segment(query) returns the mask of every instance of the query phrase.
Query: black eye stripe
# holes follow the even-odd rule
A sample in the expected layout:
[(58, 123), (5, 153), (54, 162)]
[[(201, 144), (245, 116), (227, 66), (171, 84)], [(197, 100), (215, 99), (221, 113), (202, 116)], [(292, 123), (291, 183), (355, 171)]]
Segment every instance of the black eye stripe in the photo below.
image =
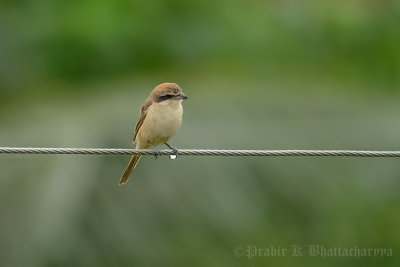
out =
[(165, 95), (159, 96), (158, 98), (158, 102), (164, 101), (173, 97), (175, 96), (171, 94), (167, 94)]

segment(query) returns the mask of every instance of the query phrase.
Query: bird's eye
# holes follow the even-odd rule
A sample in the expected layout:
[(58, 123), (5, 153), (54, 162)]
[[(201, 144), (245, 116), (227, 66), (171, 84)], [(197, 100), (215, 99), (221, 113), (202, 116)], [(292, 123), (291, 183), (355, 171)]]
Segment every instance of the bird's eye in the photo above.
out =
[(166, 95), (159, 96), (158, 98), (159, 102), (172, 98), (174, 95), (170, 94), (166, 94)]

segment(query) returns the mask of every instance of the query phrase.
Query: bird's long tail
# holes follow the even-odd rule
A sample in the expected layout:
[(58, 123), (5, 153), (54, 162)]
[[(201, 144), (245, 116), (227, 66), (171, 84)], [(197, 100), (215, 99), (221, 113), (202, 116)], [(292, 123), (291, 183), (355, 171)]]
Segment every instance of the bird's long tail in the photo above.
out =
[(123, 174), (120, 180), (119, 185), (125, 184), (128, 180), (132, 172), (136, 166), (141, 156), (142, 155), (133, 155), (130, 160), (130, 161)]

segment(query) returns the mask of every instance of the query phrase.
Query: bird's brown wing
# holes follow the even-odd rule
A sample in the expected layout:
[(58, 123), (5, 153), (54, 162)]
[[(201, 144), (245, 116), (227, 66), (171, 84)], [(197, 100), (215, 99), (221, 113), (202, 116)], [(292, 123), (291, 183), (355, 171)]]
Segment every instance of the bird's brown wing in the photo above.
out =
[(141, 108), (140, 112), (140, 116), (139, 120), (136, 125), (133, 140), (133, 142), (136, 141), (136, 137), (140, 128), (145, 120), (148, 107), (153, 103), (147, 99)]

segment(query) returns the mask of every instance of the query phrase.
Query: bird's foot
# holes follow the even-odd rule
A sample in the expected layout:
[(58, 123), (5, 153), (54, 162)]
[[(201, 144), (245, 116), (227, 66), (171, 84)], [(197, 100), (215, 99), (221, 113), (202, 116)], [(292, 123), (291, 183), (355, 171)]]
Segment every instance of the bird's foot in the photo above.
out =
[(156, 147), (154, 147), (154, 153), (155, 161), (160, 155), (161, 157), (161, 153), (160, 150)]
[(173, 160), (177, 158), (178, 157), (178, 153), (179, 153), (177, 148), (172, 147), (172, 146), (167, 143), (165, 143), (168, 148), (170, 148), (173, 152), (174, 153), (170, 155), (170, 159)]

